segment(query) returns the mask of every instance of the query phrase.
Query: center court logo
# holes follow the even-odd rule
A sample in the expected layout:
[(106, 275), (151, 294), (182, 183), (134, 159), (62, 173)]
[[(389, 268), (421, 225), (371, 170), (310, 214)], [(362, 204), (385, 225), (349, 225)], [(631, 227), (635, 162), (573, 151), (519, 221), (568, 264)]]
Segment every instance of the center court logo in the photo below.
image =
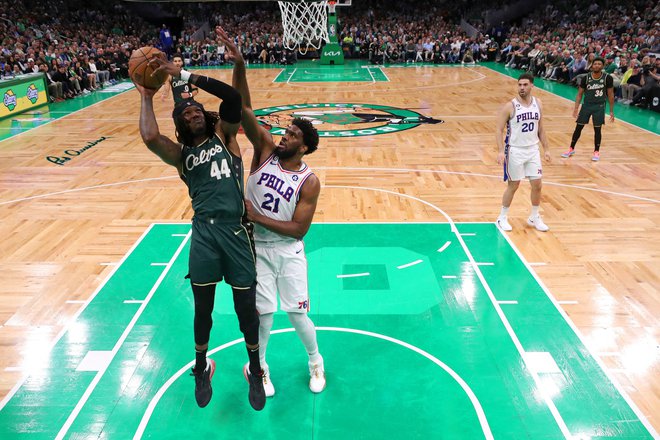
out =
[(443, 120), (425, 116), (412, 110), (380, 105), (366, 104), (332, 103), (319, 103), (317, 104), (297, 104), (272, 107), (255, 110), (255, 115), (261, 124), (265, 126), (275, 135), (283, 135), (293, 119), (298, 118), (309, 120), (317, 129), (320, 137), (345, 137), (368, 136), (392, 133), (417, 127), (421, 124), (434, 124), (443, 123)]

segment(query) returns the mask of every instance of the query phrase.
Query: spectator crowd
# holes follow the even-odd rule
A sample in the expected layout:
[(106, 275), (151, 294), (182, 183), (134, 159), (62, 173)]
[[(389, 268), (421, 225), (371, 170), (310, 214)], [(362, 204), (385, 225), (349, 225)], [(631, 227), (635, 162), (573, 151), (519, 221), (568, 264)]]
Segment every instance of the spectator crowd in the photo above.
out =
[[(647, 106), (658, 93), (660, 74), (660, 4), (638, 0), (596, 2), (592, 0), (541, 2), (534, 12), (511, 23), (502, 23), (488, 29), (478, 20), (469, 20), (475, 27), (460, 22), (468, 4), (464, 1), (438, 3), (431, 0), (401, 0), (395, 3), (382, 0), (359, 0), (347, 9), (338, 8), (338, 38), (346, 57), (364, 59), (376, 64), (397, 63), (470, 64), (488, 61), (503, 63), (507, 68), (529, 71), (537, 77), (572, 85), (588, 71), (595, 57), (606, 59), (605, 71), (614, 77), (617, 99), (624, 104)], [(162, 6), (186, 20), (181, 35), (169, 36), (169, 30), (146, 22), (126, 9), (121, 3), (96, 0), (49, 1), (27, 0), (15, 2), (0, 0), (0, 75), (7, 77), (28, 72), (45, 72), (53, 99), (59, 100), (90, 92), (127, 77), (128, 60), (133, 49), (146, 45), (157, 45), (169, 53), (180, 52), (188, 66), (213, 66), (227, 63), (225, 47), (215, 39), (212, 30), (217, 25), (223, 26), (234, 39), (249, 64), (291, 64), (297, 61), (299, 53), (285, 47), (277, 2), (218, 2)], [(470, 11), (480, 8), (484, 11), (500, 5), (501, 1), (469, 2)]]

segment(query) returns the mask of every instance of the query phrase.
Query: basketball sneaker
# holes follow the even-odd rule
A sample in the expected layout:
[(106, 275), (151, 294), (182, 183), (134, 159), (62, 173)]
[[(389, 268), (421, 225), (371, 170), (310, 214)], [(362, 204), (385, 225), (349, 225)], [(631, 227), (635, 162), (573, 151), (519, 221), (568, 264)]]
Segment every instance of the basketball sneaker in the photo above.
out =
[(508, 221), (508, 220), (506, 216), (501, 216), (499, 217), (498, 217), (496, 222), (498, 227), (499, 227), (504, 231), (512, 231), (512, 228)]
[(211, 380), (214, 374), (215, 368), (215, 361), (207, 358), (206, 361), (206, 368), (202, 371), (196, 371), (193, 367), (192, 374), (195, 378), (195, 395), (196, 401), (199, 407), (204, 408), (211, 401), (212, 393)]
[(249, 384), (249, 392), (248, 396), (250, 405), (257, 411), (261, 410), (265, 407), (266, 399), (263, 378), (264, 373), (263, 369), (258, 376), (255, 376), (249, 371), (249, 363), (244, 366), (243, 372), (245, 377)]
[(545, 232), (549, 230), (549, 228), (543, 221), (540, 216), (535, 216), (537, 217), (529, 217), (527, 221), (528, 225), (535, 227), (536, 229), (540, 231)]
[(575, 153), (574, 149), (569, 149), (569, 150), (561, 154), (561, 157), (564, 158), (568, 158), (574, 155)]
[(315, 363), (310, 362), (308, 363), (310, 374), (309, 389), (314, 393), (320, 393), (325, 389), (326, 385), (326, 381), (323, 360), (321, 356), (319, 361)]
[[(265, 394), (266, 397), (270, 397), (274, 396), (275, 392), (275, 388), (270, 379), (269, 370), (268, 366), (262, 363), (263, 370), (263, 376), (262, 376)], [(244, 373), (248, 370), (249, 366), (248, 362), (244, 367)]]
[(594, 151), (592, 158), (592, 161), (599, 161), (600, 157), (599, 151)]

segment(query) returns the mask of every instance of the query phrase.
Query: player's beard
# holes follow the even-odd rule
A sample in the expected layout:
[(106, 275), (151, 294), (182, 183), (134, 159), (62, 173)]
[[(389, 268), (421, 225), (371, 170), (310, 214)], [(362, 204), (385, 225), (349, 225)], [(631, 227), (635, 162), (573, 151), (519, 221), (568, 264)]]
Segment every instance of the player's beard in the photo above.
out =
[(275, 155), (281, 160), (285, 160), (295, 156), (296, 152), (296, 149), (292, 149), (290, 150), (285, 148), (283, 149), (279, 149), (279, 148), (275, 150)]

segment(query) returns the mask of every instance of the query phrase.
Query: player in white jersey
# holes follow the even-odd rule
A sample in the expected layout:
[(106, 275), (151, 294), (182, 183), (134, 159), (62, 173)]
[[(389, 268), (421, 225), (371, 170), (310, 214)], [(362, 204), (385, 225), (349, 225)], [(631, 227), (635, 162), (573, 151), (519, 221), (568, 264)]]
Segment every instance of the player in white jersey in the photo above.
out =
[[(532, 208), (527, 223), (540, 231), (548, 231), (548, 227), (541, 218), (539, 212), (542, 184), (542, 167), (539, 149), (539, 140), (543, 144), (545, 160), (551, 161), (548, 144), (542, 121), (542, 105), (540, 100), (532, 96), (533, 84), (533, 75), (524, 72), (518, 79), (518, 97), (506, 103), (499, 112), (497, 120), (496, 139), (498, 150), (497, 162), (504, 165), (504, 180), (508, 184), (503, 196), (501, 212), (497, 219), (498, 226), (505, 231), (511, 231), (512, 228), (508, 221), (508, 212), (515, 193), (522, 179), (528, 177), (531, 187), (531, 200)], [(502, 140), (502, 131), (506, 125), (507, 130), (506, 139)]]
[(316, 207), (320, 191), (320, 181), (302, 160), (303, 156), (314, 152), (318, 145), (318, 133), (310, 121), (299, 118), (294, 119), (286, 131), (279, 144), (275, 143), (269, 131), (258, 123), (252, 109), (244, 62), (240, 52), (234, 43), (221, 28), (216, 28), (220, 40), (225, 44), (228, 55), (235, 60), (233, 72), (233, 85), (241, 93), (243, 101), (242, 126), (246, 135), (255, 148), (246, 193), (246, 206), (248, 218), (256, 224), (254, 233), (257, 261), (257, 309), (260, 315), (260, 356), (266, 397), (274, 396), (275, 390), (265, 357), (279, 294), (281, 309), (286, 312), (309, 356), (308, 366), (310, 375), (309, 387), (312, 392), (318, 393), (324, 390), (326, 383), (323, 359), (319, 352), (314, 324), (308, 316), (309, 302), (307, 279), (307, 263), (302, 239), (309, 229)]

